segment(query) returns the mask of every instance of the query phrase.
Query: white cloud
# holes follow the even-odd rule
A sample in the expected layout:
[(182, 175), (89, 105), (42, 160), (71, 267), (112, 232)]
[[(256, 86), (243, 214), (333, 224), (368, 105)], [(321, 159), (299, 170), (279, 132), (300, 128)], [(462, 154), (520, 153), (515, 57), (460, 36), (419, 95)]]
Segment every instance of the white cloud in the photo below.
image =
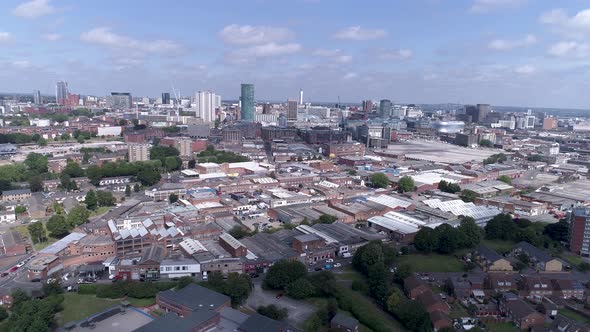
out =
[(564, 9), (554, 9), (544, 13), (539, 18), (539, 22), (555, 27), (557, 31), (569, 38), (577, 38), (575, 39), (584, 38), (590, 35), (590, 9), (585, 9), (576, 13), (574, 16), (569, 17)]
[(510, 9), (517, 8), (525, 4), (528, 0), (474, 0), (469, 12), (476, 13), (486, 13), (497, 10), (506, 9)]
[(339, 31), (334, 34), (334, 38), (340, 39), (361, 41), (366, 40), (371, 40), (383, 38), (387, 36), (387, 32), (382, 29), (365, 29), (358, 26), (352, 26), (340, 31)]
[(581, 42), (571, 41), (563, 41), (555, 44), (551, 46), (549, 50), (549, 54), (553, 56), (559, 57), (582, 58), (590, 56), (590, 44)]
[(268, 44), (257, 45), (245, 48), (234, 49), (226, 54), (226, 59), (229, 63), (236, 64), (246, 64), (258, 58), (264, 58), (282, 56), (290, 55), (299, 52), (302, 48), (301, 44), (293, 43), (287, 43), (283, 44), (273, 43), (266, 43)]
[(533, 45), (537, 42), (537, 38), (531, 34), (529, 34), (524, 37), (525, 38), (512, 40), (501, 39), (497, 39), (492, 41), (488, 44), (488, 48), (493, 50), (502, 51), (511, 50), (517, 48), (525, 47)]
[(339, 49), (319, 49), (315, 51), (312, 54), (316, 56), (328, 58), (335, 62), (340, 63), (348, 63), (352, 61), (353, 57), (350, 55), (345, 54)]
[(60, 39), (61, 39), (61, 35), (56, 33), (47, 33), (42, 35), (42, 38), (48, 41), (56, 41)]
[(55, 12), (55, 8), (51, 5), (49, 0), (31, 0), (33, 1), (26, 2), (19, 5), (13, 9), (12, 14), (19, 17), (28, 18), (32, 19), (51, 14)]
[(274, 43), (292, 39), (294, 35), (289, 29), (277, 27), (263, 26), (255, 26), (245, 25), (241, 26), (236, 24), (232, 24), (225, 27), (218, 33), (225, 43), (233, 45), (241, 45), (264, 44)]
[(12, 64), (15, 67), (20, 68), (22, 69), (30, 67), (30, 62), (26, 60), (15, 60), (17, 61), (13, 61)]
[(343, 77), (343, 79), (347, 80), (356, 78), (358, 76), (357, 74), (353, 72), (348, 72), (350, 73), (346, 73)]
[(399, 60), (404, 60), (412, 58), (413, 54), (412, 50), (408, 49), (377, 49), (376, 54), (377, 58), (384, 61)]
[(8, 32), (0, 32), (0, 42), (7, 42), (11, 40), (12, 40), (12, 35)]
[(515, 73), (523, 75), (528, 75), (533, 74), (537, 71), (536, 67), (526, 64), (528, 65), (523, 65), (515, 68), (514, 71)]
[(159, 40), (139, 40), (112, 32), (110, 28), (104, 27), (98, 27), (86, 32), (82, 33), (81, 38), (83, 41), (107, 47), (113, 49), (136, 51), (150, 53), (160, 53), (164, 54), (169, 53), (177, 53), (182, 50), (182, 46), (174, 41), (158, 39)]

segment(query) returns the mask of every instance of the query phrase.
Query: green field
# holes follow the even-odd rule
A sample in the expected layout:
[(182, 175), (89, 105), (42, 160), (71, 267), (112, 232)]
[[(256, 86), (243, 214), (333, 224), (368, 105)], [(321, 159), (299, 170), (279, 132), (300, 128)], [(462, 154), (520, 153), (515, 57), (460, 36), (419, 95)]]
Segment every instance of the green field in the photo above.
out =
[(441, 255), (433, 253), (427, 255), (417, 254), (411, 254), (402, 256), (398, 258), (396, 265), (407, 264), (411, 266), (411, 271), (416, 272), (460, 272), (464, 271), (464, 266), (462, 262), (453, 256)]
[(505, 322), (503, 323), (486, 323), (486, 326), (490, 332), (519, 332), (522, 331), (515, 326), (515, 325), (510, 322)]
[(590, 323), (590, 319), (589, 318), (578, 313), (570, 309), (564, 307), (564, 308), (558, 310), (558, 313), (566, 317), (577, 321), (583, 323), (587, 324)]
[(102, 206), (95, 209), (97, 210), (91, 211), (91, 217), (96, 216), (102, 215), (103, 214), (109, 211), (109, 209), (115, 208), (113, 207)]
[(119, 300), (106, 299), (98, 298), (93, 295), (82, 295), (73, 293), (64, 294), (63, 311), (57, 314), (57, 322), (60, 327), (69, 322), (80, 320), (91, 315), (99, 312), (120, 303)]
[(485, 239), (481, 241), (483, 245), (500, 253), (508, 252), (512, 250), (516, 243), (514, 241), (494, 240), (487, 240)]
[(155, 304), (155, 298), (146, 298), (142, 299), (130, 298), (130, 297), (126, 299), (132, 306), (139, 307), (146, 307)]
[(563, 259), (573, 266), (573, 267), (577, 267), (581, 263), (584, 261), (581, 257), (572, 253), (565, 251), (558, 256)]

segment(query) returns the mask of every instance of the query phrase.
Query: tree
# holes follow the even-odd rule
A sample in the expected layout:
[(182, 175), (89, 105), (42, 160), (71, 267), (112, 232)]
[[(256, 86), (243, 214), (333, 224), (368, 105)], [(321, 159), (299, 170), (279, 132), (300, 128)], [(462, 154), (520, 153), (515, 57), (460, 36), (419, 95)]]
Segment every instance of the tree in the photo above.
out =
[(386, 188), (389, 183), (389, 179), (384, 173), (378, 172), (371, 175), (371, 183), (373, 187), (378, 188)]
[(369, 267), (376, 264), (384, 262), (384, 255), (381, 244), (377, 242), (371, 242), (359, 248), (358, 248), (353, 257), (353, 266), (359, 271), (366, 275), (367, 275), (369, 271)]
[(399, 307), (395, 314), (406, 328), (412, 331), (429, 332), (432, 330), (430, 317), (428, 313), (421, 304), (413, 300), (409, 300), (411, 301), (406, 301), (403, 305)]
[(61, 139), (66, 141), (70, 139), (71, 139), (71, 135), (69, 133), (65, 133), (61, 135)]
[(40, 138), (37, 142), (37, 144), (41, 147), (47, 146), (47, 141), (46, 139), (42, 137), (43, 138)]
[(512, 183), (512, 178), (510, 176), (506, 175), (501, 175), (503, 176), (498, 177), (498, 179), (496, 179), (509, 185), (513, 184)]
[(387, 270), (383, 262), (379, 262), (379, 263), (369, 266), (368, 274), (368, 281), (369, 295), (377, 301), (380, 305), (384, 305), (387, 299), (387, 296), (389, 292), (389, 284), (387, 280)]
[(229, 232), (229, 234), (233, 236), (234, 238), (239, 239), (240, 239), (250, 234), (248, 232), (245, 228), (241, 227), (243, 226), (235, 225)]
[(414, 238), (414, 245), (418, 251), (422, 251), (428, 253), (433, 251), (438, 248), (438, 237), (434, 229), (427, 227), (422, 227), (417, 233)]
[(60, 284), (58, 280), (53, 280), (55, 281), (43, 283), (42, 287), (42, 291), (45, 297), (46, 296), (57, 295), (63, 293), (63, 289)]
[(314, 295), (315, 291), (314, 286), (311, 282), (304, 278), (300, 278), (286, 286), (286, 291), (287, 295), (292, 298), (299, 300), (308, 298)]
[(19, 288), (16, 288), (11, 294), (12, 299), (13, 297), (12, 306), (13, 311), (17, 311), (21, 305), (30, 300), (30, 298), (28, 294), (23, 290)]
[(180, 289), (184, 288), (189, 285), (193, 283), (194, 280), (189, 276), (183, 276), (185, 277), (181, 277), (178, 281), (177, 288)]
[(252, 289), (252, 286), (250, 278), (248, 274), (230, 273), (225, 283), (225, 288), (223, 293), (231, 298), (232, 305), (236, 306), (242, 304), (248, 297)]
[(194, 159), (192, 159), (188, 161), (188, 168), (190, 169), (194, 169), (196, 165), (196, 160)]
[(44, 173), (48, 171), (48, 157), (42, 155), (38, 153), (33, 152), (28, 154), (24, 162), (25, 166), (30, 170), (39, 174)]
[(532, 225), (532, 222), (528, 219), (523, 218), (519, 218), (515, 220), (514, 221), (519, 228), (527, 228)]
[(461, 238), (463, 242), (460, 247), (465, 248), (472, 248), (476, 246), (480, 243), (482, 236), (481, 228), (476, 224), (475, 220), (471, 217), (463, 217), (459, 226), (458, 229), (462, 236)]
[(15, 207), (15, 212), (17, 215), (25, 213), (27, 211), (27, 207), (25, 206), (19, 205)]
[(479, 145), (483, 147), (487, 147), (492, 148), (494, 146), (493, 142), (487, 139), (483, 139), (479, 141)]
[(334, 223), (336, 220), (337, 222), (338, 217), (332, 215), (326, 214), (322, 214), (317, 221), (318, 223), (329, 224)]
[(356, 176), (358, 172), (357, 171), (356, 169), (350, 169), (352, 170), (348, 170), (348, 174), (351, 176)]
[(450, 296), (454, 296), (455, 294), (455, 288), (453, 283), (451, 279), (449, 278), (447, 278), (443, 283), (443, 284), (441, 288), (446, 294)]
[(161, 160), (164, 165), (164, 159), (167, 157), (174, 156), (178, 156), (181, 154), (180, 153), (176, 148), (162, 145), (157, 145), (159, 146), (155, 146), (150, 149), (150, 159), (153, 160)]
[(267, 286), (273, 289), (284, 289), (288, 285), (294, 281), (301, 278), (305, 277), (307, 273), (307, 270), (304, 264), (298, 261), (294, 261), (280, 260), (270, 267), (264, 281)]
[(568, 242), (569, 226), (567, 220), (560, 220), (559, 222), (551, 224), (546, 225), (543, 231), (543, 234), (546, 235), (553, 240), (559, 242)]
[(131, 187), (128, 185), (126, 185), (125, 191), (125, 195), (126, 197), (130, 197), (131, 195)]
[(98, 203), (96, 194), (93, 190), (89, 190), (85, 197), (85, 201), (86, 207), (90, 210), (94, 210), (98, 207)]
[(179, 157), (175, 156), (170, 156), (165, 158), (163, 164), (164, 164), (167, 171), (172, 171), (180, 169), (180, 168), (182, 165), (182, 161)]
[(438, 246), (437, 251), (443, 254), (449, 254), (453, 252), (461, 246), (462, 239), (458, 230), (446, 223), (436, 227), (435, 232), (437, 233), (438, 241)]
[(590, 263), (586, 262), (582, 262), (578, 265), (578, 269), (582, 272), (585, 272), (590, 271)]
[(36, 192), (43, 191), (43, 181), (41, 177), (42, 176), (36, 175), (31, 177), (30, 176), (29, 182), (28, 180), (30, 190), (33, 192)]
[(403, 279), (404, 280), (411, 275), (412, 271), (411, 269), (411, 265), (407, 264), (404, 263), (397, 266), (394, 275), (394, 280), (399, 283), (403, 283)]
[(389, 312), (394, 313), (398, 310), (401, 305), (403, 305), (405, 297), (404, 295), (399, 288), (395, 287), (393, 287), (391, 293), (387, 299), (386, 304), (386, 308)]
[(155, 169), (147, 168), (148, 169), (143, 169), (137, 174), (137, 178), (141, 183), (143, 185), (147, 186), (151, 186), (155, 184), (160, 181), (161, 177), (160, 173), (156, 170)]
[(0, 322), (4, 321), (9, 315), (6, 309), (2, 306), (0, 306)]
[(179, 198), (176, 194), (173, 193), (169, 195), (169, 203), (172, 204), (176, 203), (177, 202)]
[(114, 206), (116, 202), (116, 199), (111, 191), (106, 191), (100, 190), (96, 192), (97, 201), (100, 206), (104, 206), (105, 207), (110, 206)]
[(140, 186), (139, 184), (135, 184), (133, 188), (133, 190), (136, 194), (137, 193), (140, 191)]
[(84, 205), (78, 204), (78, 205), (72, 208), (68, 214), (66, 220), (68, 224), (69, 224), (71, 228), (74, 228), (87, 222), (88, 222), (88, 218), (90, 217), (90, 212)]
[(277, 306), (273, 304), (266, 306), (260, 306), (257, 308), (257, 312), (262, 315), (270, 318), (276, 320), (283, 320), (287, 318), (288, 316), (288, 309), (286, 308), (280, 308)]
[(127, 120), (123, 119), (120, 119), (118, 124), (120, 125), (118, 126), (126, 126), (127, 124)]
[(488, 239), (493, 239), (508, 240), (513, 238), (517, 232), (517, 227), (509, 214), (499, 214), (487, 222), (486, 226), (484, 227), (487, 240)]
[(63, 215), (55, 214), (48, 220), (46, 226), (52, 237), (56, 237), (58, 238), (67, 235), (71, 229), (65, 219)]
[(72, 161), (68, 161), (66, 167), (63, 169), (61, 175), (66, 174), (70, 176), (72, 178), (81, 177), (85, 176), (85, 172), (80, 166), (78, 163)]
[(34, 243), (40, 243), (45, 241), (46, 239), (46, 231), (44, 226), (42, 222), (37, 222), (28, 225), (27, 228), (29, 232), (31, 239)]
[(403, 176), (398, 182), (398, 189), (401, 193), (406, 192), (411, 192), (415, 190), (415, 186), (414, 181), (411, 177), (407, 176)]
[(528, 255), (525, 253), (519, 253), (517, 257), (523, 264), (528, 265), (530, 263), (530, 259)]
[(438, 189), (444, 192), (453, 193), (455, 193), (461, 191), (461, 190), (459, 185), (455, 183), (451, 183), (444, 180), (441, 180), (438, 185)]
[(477, 197), (477, 193), (473, 191), (468, 189), (465, 189), (461, 191), (460, 198), (465, 202), (474, 202)]
[(37, 142), (41, 137), (38, 133), (34, 133), (31, 137), (31, 140), (35, 142)]

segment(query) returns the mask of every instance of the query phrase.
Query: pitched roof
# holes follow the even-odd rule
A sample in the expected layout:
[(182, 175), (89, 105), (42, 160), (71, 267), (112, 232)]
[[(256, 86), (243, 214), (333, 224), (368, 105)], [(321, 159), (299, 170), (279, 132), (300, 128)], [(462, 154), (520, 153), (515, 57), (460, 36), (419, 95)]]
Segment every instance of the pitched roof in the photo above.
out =
[(173, 313), (168, 314), (162, 318), (153, 320), (149, 323), (133, 331), (134, 332), (157, 332), (172, 329), (176, 332), (188, 332), (193, 331), (194, 328), (212, 319), (220, 313), (211, 310), (201, 309), (191, 313), (183, 318)]
[(156, 245), (152, 245), (142, 250), (142, 256), (140, 262), (142, 263), (148, 261), (153, 261), (160, 262), (165, 258), (166, 252), (165, 248), (161, 246)]
[(518, 300), (508, 301), (506, 305), (512, 314), (514, 318), (519, 319), (521, 319), (529, 315), (537, 313), (538, 314), (532, 307), (522, 300), (520, 299), (516, 299)]
[(268, 332), (297, 331), (294, 329), (290, 329), (290, 327), (285, 323), (271, 319), (265, 316), (256, 313), (248, 318), (246, 321), (239, 326), (238, 331), (245, 332)]
[(515, 249), (519, 249), (526, 253), (537, 261), (540, 262), (546, 262), (551, 261), (552, 257), (544, 251), (531, 244), (527, 242), (521, 241), (515, 247)]
[(2, 243), (3, 247), (11, 247), (15, 245), (24, 244), (24, 242), (21, 235), (18, 231), (12, 230), (10, 230), (3, 234), (2, 235)]
[(168, 290), (158, 293), (159, 297), (167, 301), (176, 303), (191, 309), (193, 311), (204, 308), (208, 308), (214, 310), (230, 300), (230, 298), (224, 295), (209, 289), (195, 284), (191, 284), (180, 290)]
[(413, 274), (404, 279), (404, 286), (408, 292), (409, 291), (410, 291), (420, 286), (421, 286), (425, 285), (419, 280), (415, 274)]
[(491, 249), (484, 245), (478, 245), (476, 249), (479, 255), (483, 256), (485, 259), (491, 262), (495, 262), (503, 258), (502, 256), (498, 254), (495, 250)]

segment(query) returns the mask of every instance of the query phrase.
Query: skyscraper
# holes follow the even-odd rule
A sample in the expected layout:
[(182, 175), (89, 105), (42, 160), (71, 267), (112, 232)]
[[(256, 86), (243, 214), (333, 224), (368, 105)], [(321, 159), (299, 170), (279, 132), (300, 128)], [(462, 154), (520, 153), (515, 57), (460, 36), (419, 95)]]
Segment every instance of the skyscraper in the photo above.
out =
[(150, 145), (148, 144), (129, 144), (128, 147), (128, 158), (130, 162), (145, 161), (149, 160), (150, 153), (149, 155)]
[(293, 100), (289, 99), (287, 103), (287, 119), (290, 121), (296, 121), (297, 119), (297, 113), (298, 105), (296, 100)]
[(263, 114), (271, 114), (271, 107), (270, 103), (267, 103), (263, 104)]
[(166, 105), (170, 104), (170, 93), (162, 93), (162, 104)]
[(299, 105), (303, 105), (303, 91), (304, 90), (300, 89), (299, 96)]
[(391, 117), (390, 116), (391, 114), (392, 104), (390, 100), (385, 99), (380, 101), (379, 110), (380, 117), (385, 118)]
[(586, 207), (577, 207), (572, 210), (569, 225), (569, 236), (568, 234), (569, 249), (576, 254), (586, 256), (590, 255), (590, 241), (588, 240), (590, 237), (590, 210)]
[(254, 100), (255, 96), (254, 84), (241, 84), (241, 95), (240, 99), (241, 103), (241, 121), (254, 122), (255, 104)]
[(212, 123), (215, 119), (215, 111), (217, 104), (220, 99), (220, 97), (213, 93), (209, 91), (198, 91), (196, 97), (196, 101), (198, 106), (200, 117), (205, 123)]
[(33, 95), (33, 101), (35, 105), (41, 105), (42, 103), (41, 92), (38, 90), (34, 90)]
[(371, 112), (373, 104), (371, 100), (363, 100), (362, 103), (362, 110), (365, 112)]
[(56, 83), (56, 103), (59, 105), (65, 105), (67, 99), (68, 91), (68, 83), (64, 81), (60, 81)]

